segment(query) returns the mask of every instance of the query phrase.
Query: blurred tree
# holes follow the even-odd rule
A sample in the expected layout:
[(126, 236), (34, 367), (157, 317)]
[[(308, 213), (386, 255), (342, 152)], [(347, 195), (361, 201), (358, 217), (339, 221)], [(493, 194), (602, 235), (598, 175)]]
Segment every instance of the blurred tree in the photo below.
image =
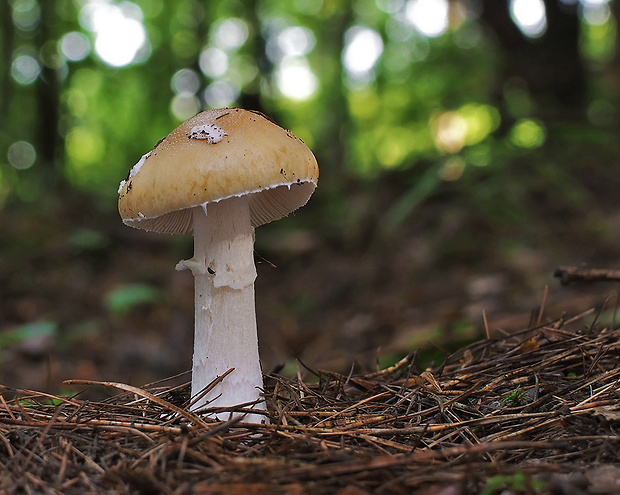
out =
[(39, 179), (53, 189), (63, 182), (62, 177), (62, 169), (55, 170), (57, 164), (62, 162), (64, 158), (64, 147), (60, 132), (60, 98), (61, 88), (58, 71), (59, 67), (59, 55), (54, 41), (58, 36), (53, 29), (58, 26), (56, 10), (52, 2), (43, 2), (38, 4), (40, 8), (38, 26), (33, 35), (33, 47), (38, 53), (38, 59), (40, 66), (40, 72), (34, 84), (36, 102), (35, 121), (31, 131), (38, 137), (32, 140), (36, 143), (37, 152), (41, 161), (46, 166), (39, 171)]
[[(481, 19), (492, 31), (502, 51), (499, 83), (503, 85), (515, 80), (524, 82), (537, 104), (539, 118), (556, 118), (582, 119), (586, 100), (586, 77), (579, 46), (581, 35), (581, 22), (579, 14), (579, 3), (556, 0), (544, 0), (546, 29), (538, 38), (528, 38), (513, 20), (510, 13), (510, 3), (484, 0)], [(500, 86), (497, 90), (499, 96), (505, 89)], [(503, 100), (499, 97), (498, 104)]]

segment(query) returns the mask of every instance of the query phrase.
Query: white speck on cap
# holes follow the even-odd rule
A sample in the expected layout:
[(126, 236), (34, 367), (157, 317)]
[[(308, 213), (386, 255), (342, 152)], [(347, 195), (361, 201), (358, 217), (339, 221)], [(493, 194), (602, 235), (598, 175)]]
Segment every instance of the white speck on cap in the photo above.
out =
[(147, 152), (149, 153), (144, 154), (138, 162), (134, 165), (130, 171), (129, 176), (129, 178), (132, 178), (136, 176), (145, 162), (148, 157), (150, 157), (151, 153), (152, 152)]
[(210, 144), (215, 144), (221, 141), (223, 137), (229, 135), (223, 129), (215, 125), (211, 124), (204, 124), (192, 127), (189, 137), (191, 139), (202, 139), (206, 140)]
[(135, 177), (138, 173), (148, 157), (150, 157), (152, 152), (150, 151), (142, 156), (140, 160), (132, 167), (126, 180), (122, 180), (119, 185), (118, 194), (122, 194), (121, 193), (128, 179)]

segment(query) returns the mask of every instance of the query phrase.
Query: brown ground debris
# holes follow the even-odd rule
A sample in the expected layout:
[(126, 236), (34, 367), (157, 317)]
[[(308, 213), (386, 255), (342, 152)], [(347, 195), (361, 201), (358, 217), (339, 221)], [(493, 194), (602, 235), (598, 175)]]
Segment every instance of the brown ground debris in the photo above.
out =
[(122, 392), (104, 401), (83, 401), (78, 393), (72, 397), (2, 387), (0, 414), (0, 489), (4, 493), (98, 493), (227, 494), (292, 493), (384, 494), (551, 493), (620, 493), (620, 400), (620, 330), (596, 322), (596, 314), (592, 309), (576, 316), (536, 322), (530, 327), (501, 338), (489, 338), (469, 345), (452, 354), (440, 367), (418, 369), (416, 351), (389, 368), (372, 372), (343, 374), (299, 368), (298, 377), (266, 376), (266, 393), (271, 425), (250, 425), (239, 421), (215, 422), (187, 408), (188, 385), (171, 385), (181, 377), (139, 388), (118, 383), (74, 381), (74, 385), (112, 387)]

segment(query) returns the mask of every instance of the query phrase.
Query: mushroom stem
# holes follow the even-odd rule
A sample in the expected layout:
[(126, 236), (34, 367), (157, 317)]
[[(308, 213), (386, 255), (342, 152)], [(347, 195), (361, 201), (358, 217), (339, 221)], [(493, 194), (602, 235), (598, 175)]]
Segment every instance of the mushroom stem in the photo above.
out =
[[(191, 393), (194, 398), (215, 379), (231, 368), (235, 369), (208, 394), (191, 406), (195, 410), (205, 407), (227, 407), (245, 404), (257, 410), (267, 410), (260, 394), (264, 383), (259, 359), (254, 294), (254, 284), (256, 273), (253, 257), (254, 229), (251, 224), (248, 197), (231, 198), (193, 208), (194, 257), (190, 260), (182, 261), (177, 265), (177, 270), (191, 269), (195, 280), (195, 335)], [(257, 423), (268, 421), (264, 415), (249, 414), (242, 420)], [(219, 419), (228, 419), (229, 413), (218, 414)]]

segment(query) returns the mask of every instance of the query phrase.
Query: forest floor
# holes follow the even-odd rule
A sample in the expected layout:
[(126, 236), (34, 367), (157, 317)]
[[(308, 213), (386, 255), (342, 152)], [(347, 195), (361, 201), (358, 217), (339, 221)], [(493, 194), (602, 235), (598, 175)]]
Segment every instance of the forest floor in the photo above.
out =
[[(563, 286), (552, 276), (557, 266), (585, 262), (601, 268), (615, 268), (617, 247), (614, 215), (601, 239), (574, 234), (586, 231), (577, 219), (568, 227), (549, 231), (550, 242), (511, 228), (499, 233), (437, 205), (430, 205), (415, 225), (403, 225), (388, 237), (370, 237), (367, 217), (339, 232), (321, 230), (321, 221), (302, 211), (294, 218), (257, 230), (256, 258), (259, 276), (256, 285), (260, 351), (264, 371), (273, 375), (270, 391), (276, 412), (271, 425), (290, 425), (289, 433), (275, 435), (273, 428), (238, 430), (235, 424), (206, 435), (218, 439), (210, 448), (174, 462), (181, 471), (215, 463), (220, 448), (235, 444), (225, 454), (248, 462), (255, 456), (276, 464), (243, 465), (247, 477), (233, 478), (226, 466), (196, 493), (236, 493), (216, 487), (235, 486), (247, 493), (304, 493), (304, 484), (321, 465), (325, 485), (314, 485), (313, 493), (405, 493), (414, 488), (430, 493), (476, 493), (495, 475), (499, 489), (513, 487), (513, 493), (539, 493), (534, 460), (549, 457), (560, 463), (565, 452), (566, 471), (544, 461), (544, 472), (557, 474), (548, 493), (605, 493), (617, 477), (611, 466), (619, 462), (615, 436), (618, 381), (608, 373), (620, 368), (614, 320), (617, 296), (615, 283)], [(63, 384), (65, 380), (111, 381), (138, 387), (186, 372), (191, 366), (193, 311), (192, 274), (173, 271), (177, 261), (191, 256), (191, 240), (148, 234), (125, 227), (110, 209), (87, 204), (68, 209), (52, 202), (49, 208), (16, 207), (0, 210), (0, 231), (6, 240), (0, 248), (0, 383), (30, 397), (29, 390), (50, 394), (66, 406), (61, 414), (39, 409), (17, 413), (25, 402), (5, 403), (4, 420), (30, 417), (31, 422), (0, 430), (9, 457), (23, 468), (29, 464), (17, 460), (26, 447), (53, 452), (64, 481), (30, 480), (30, 488), (67, 491), (75, 483), (77, 493), (89, 487), (68, 474), (71, 463), (91, 463), (67, 446), (76, 443), (56, 436), (49, 446), (41, 430), (56, 431), (51, 422), (72, 421), (94, 404), (113, 404), (100, 409), (101, 421), (113, 422), (131, 400), (109, 387), (77, 387)], [(379, 406), (415, 396), (430, 412), (433, 394), (453, 388), (447, 403), (468, 407), (468, 421), (484, 417), (492, 409), (501, 416), (492, 432), (465, 424), (449, 411), (413, 419), (409, 410), (380, 410)], [(140, 436), (154, 434), (152, 441), (196, 442), (206, 434), (204, 429), (183, 437), (190, 420), (181, 418), (167, 434), (170, 417), (159, 405)], [(378, 428), (398, 429), (390, 434), (358, 431), (356, 437), (335, 433), (336, 423), (323, 424), (325, 416), (350, 408), (357, 411)], [(105, 464), (93, 469), (109, 482), (88, 489), (136, 489), (127, 471), (143, 462), (128, 452), (113, 476)], [(290, 450), (308, 453), (296, 466), (298, 477), (250, 483), (250, 473), (263, 468), (278, 474), (285, 466), (275, 462)], [(548, 361), (552, 351), (569, 357), (544, 380), (521, 362), (507, 359), (515, 354)], [(580, 448), (590, 451), (590, 471), (580, 471), (579, 489), (567, 478)], [(581, 358), (579, 395), (562, 398), (560, 390), (575, 391), (563, 382)], [(382, 472), (380, 485), (354, 478), (355, 464)], [(556, 426), (571, 424), (577, 424), (570, 445), (555, 443)], [(489, 384), (490, 364), (481, 364), (485, 355), (513, 381)], [(315, 402), (284, 403), (277, 386), (286, 388), (289, 402), (304, 389)], [(506, 410), (502, 397), (520, 386), (528, 393)], [(166, 484), (165, 476), (155, 476), (151, 459), (148, 489), (158, 491)], [(532, 408), (542, 390), (557, 390), (557, 400)], [(484, 438), (514, 442), (465, 452), (465, 446), (486, 445)], [(445, 444), (438, 443), (437, 431), (424, 424), (448, 424)], [(526, 481), (516, 479), (512, 467), (528, 460)], [(488, 394), (475, 393), (476, 403), (465, 388), (486, 382)], [(521, 429), (545, 430), (544, 420), (554, 427), (547, 436), (533, 436)], [(584, 406), (591, 401), (603, 408), (585, 420)], [(474, 461), (483, 474), (473, 480), (466, 466)], [(358, 377), (354, 395), (343, 393), (350, 384), (345, 377)], [(168, 491), (191, 492), (178, 478)], [(437, 475), (442, 464), (455, 467), (451, 477)], [(573, 416), (556, 419), (563, 400)], [(20, 443), (6, 432), (26, 427)], [(368, 449), (359, 447), (360, 435), (372, 435)], [(421, 462), (428, 474), (418, 479), (412, 474)], [(590, 421), (605, 423), (599, 440)], [(417, 382), (410, 377), (426, 370), (431, 374)], [(589, 400), (595, 384), (605, 394)], [(121, 428), (108, 438), (116, 446), (115, 434), (129, 435)], [(593, 468), (603, 485), (590, 482)], [(406, 453), (415, 451), (422, 457), (406, 460)], [(540, 421), (518, 414), (539, 414)], [(75, 401), (63, 398), (80, 391)], [(388, 394), (382, 402), (373, 399), (382, 393)], [(329, 453), (321, 462), (318, 452)]]

